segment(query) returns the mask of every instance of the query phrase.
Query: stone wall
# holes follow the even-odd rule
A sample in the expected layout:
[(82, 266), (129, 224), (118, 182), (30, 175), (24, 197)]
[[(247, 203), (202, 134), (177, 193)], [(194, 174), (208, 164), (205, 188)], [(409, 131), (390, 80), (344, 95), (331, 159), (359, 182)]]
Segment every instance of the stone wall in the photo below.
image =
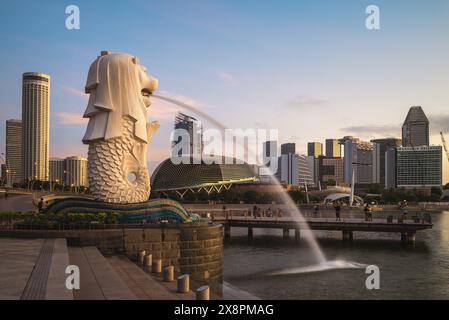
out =
[(162, 259), (162, 266), (173, 265), (177, 274), (189, 274), (192, 280), (200, 284), (206, 282), (213, 285), (222, 283), (223, 257), (223, 225), (210, 225), (202, 223), (191, 225), (147, 225), (137, 228), (82, 230), (1, 230), (0, 235), (1, 237), (53, 238), (66, 238), (69, 246), (95, 246), (105, 255), (124, 254), (136, 261), (139, 250), (143, 250), (153, 255), (153, 259)]
[(211, 226), (195, 226), (181, 225), (177, 227), (150, 228), (140, 229), (125, 229), (123, 238), (124, 253), (132, 259), (137, 259), (137, 255), (140, 250), (144, 250), (153, 255), (153, 259), (162, 259), (162, 266), (173, 265), (176, 273), (184, 273), (189, 274), (191, 278), (198, 281), (215, 282), (222, 282), (223, 254), (223, 229), (221, 225)]

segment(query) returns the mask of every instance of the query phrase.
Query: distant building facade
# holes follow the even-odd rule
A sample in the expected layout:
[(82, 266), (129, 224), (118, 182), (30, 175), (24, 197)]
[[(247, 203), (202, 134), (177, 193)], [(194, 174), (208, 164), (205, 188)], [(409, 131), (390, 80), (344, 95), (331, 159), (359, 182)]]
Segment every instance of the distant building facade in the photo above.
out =
[(42, 73), (32, 72), (23, 73), (22, 94), (22, 171), (23, 179), (48, 181), (49, 177), (49, 132), (50, 98), (50, 76)]
[(313, 176), (313, 168), (310, 167), (307, 160), (306, 161), (306, 156), (302, 155), (298, 155), (298, 181), (299, 185), (303, 186), (307, 184), (307, 186), (314, 186), (315, 182)]
[(52, 157), (49, 161), (49, 166), (50, 170), (49, 177), (50, 181), (54, 183), (65, 183), (65, 159)]
[(295, 154), (296, 152), (296, 144), (294, 143), (285, 143), (281, 145), (281, 155), (288, 154)]
[(414, 106), (410, 108), (402, 127), (402, 144), (404, 147), (408, 147), (429, 146), (429, 121), (426, 116), (423, 110), (420, 106)]
[(341, 184), (344, 183), (344, 158), (327, 157), (325, 156), (321, 156), (317, 158), (318, 164), (318, 178), (321, 183), (334, 182), (337, 184)]
[(263, 143), (263, 160), (265, 164), (259, 168), (259, 177), (260, 181), (265, 182), (270, 182), (271, 180), (271, 176), (276, 174), (277, 170), (276, 166), (274, 172), (271, 172), (270, 168), (271, 166), (271, 161), (276, 161), (276, 165), (277, 167), (278, 158), (277, 145), (277, 141), (273, 140), (274, 141), (267, 141)]
[(397, 152), (396, 148), (391, 148), (387, 150), (386, 149), (385, 156), (385, 188), (388, 188), (386, 189), (396, 188), (396, 152)]
[(6, 121), (6, 157), (5, 172), (6, 184), (12, 187), (14, 183), (19, 183), (23, 180), (22, 171), (22, 121), (13, 119)]
[(341, 146), (338, 139), (326, 139), (325, 142), (325, 156), (329, 158), (340, 158), (341, 156)]
[(358, 184), (368, 184), (372, 183), (372, 159), (373, 147), (370, 142), (361, 141), (360, 139), (351, 136), (347, 136), (340, 140), (340, 143), (344, 144), (344, 173), (345, 177), (344, 179), (345, 183), (350, 184), (352, 183), (352, 177), (354, 172), (354, 182)]
[(79, 157), (69, 157), (65, 159), (65, 181), (66, 185), (71, 186), (79, 187), (80, 186), (88, 186), (87, 158)]
[(395, 149), (401, 146), (401, 139), (393, 138), (387, 138), (383, 139), (379, 139), (371, 140), (373, 144), (373, 151), (372, 156), (373, 154), (372, 165), (372, 175), (373, 173), (372, 182), (379, 184), (385, 187), (385, 167), (386, 163), (385, 158), (386, 151), (390, 149)]
[(322, 155), (323, 155), (323, 144), (319, 142), (309, 142), (308, 145), (308, 156), (313, 156), (316, 158)]
[(441, 187), (442, 183), (442, 146), (420, 146), (418, 147), (401, 147), (397, 148), (396, 157), (396, 185), (398, 188), (403, 187), (413, 188), (414, 187)]
[[(193, 117), (182, 113), (178, 113), (175, 119), (175, 124), (174, 126), (175, 132), (179, 132), (184, 129), (184, 135), (178, 135), (177, 133), (172, 142), (172, 148), (176, 148), (177, 145), (181, 143), (182, 148), (176, 151), (173, 156), (178, 157), (191, 157), (196, 159), (200, 159), (202, 154), (203, 146), (203, 134), (201, 121), (200, 121)], [(183, 139), (188, 139), (188, 141), (183, 141)]]

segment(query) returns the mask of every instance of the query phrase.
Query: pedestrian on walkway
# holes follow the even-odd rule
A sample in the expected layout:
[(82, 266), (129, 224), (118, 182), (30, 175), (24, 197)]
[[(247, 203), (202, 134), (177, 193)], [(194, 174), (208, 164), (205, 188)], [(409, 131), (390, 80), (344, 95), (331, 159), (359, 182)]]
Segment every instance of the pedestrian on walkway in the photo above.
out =
[(339, 200), (338, 202), (337, 200), (334, 204), (335, 211), (336, 217), (336, 221), (341, 221), (340, 217), (341, 207)]

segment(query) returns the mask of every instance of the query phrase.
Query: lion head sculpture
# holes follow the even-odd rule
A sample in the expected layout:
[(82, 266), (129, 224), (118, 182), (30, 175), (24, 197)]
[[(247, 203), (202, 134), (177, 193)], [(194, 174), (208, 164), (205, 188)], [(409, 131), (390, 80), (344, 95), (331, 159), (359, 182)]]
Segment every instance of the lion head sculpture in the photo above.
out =
[(154, 78), (147, 75), (146, 68), (142, 66), (137, 58), (127, 53), (110, 53), (104, 50), (98, 58), (91, 65), (88, 74), (85, 90), (90, 96), (86, 110), (84, 114), (84, 118), (89, 118), (88, 126), (84, 137), (83, 142), (87, 144), (93, 140), (102, 139), (107, 140), (121, 136), (123, 131), (122, 124), (122, 116), (129, 116), (134, 122), (134, 134), (136, 138), (148, 143), (148, 138), (146, 122), (147, 116), (147, 108), (152, 104), (148, 96), (157, 89), (158, 81)]
[(150, 193), (150, 183), (146, 160), (147, 146), (159, 124), (157, 120), (147, 125), (147, 110), (151, 103), (150, 96), (157, 88), (157, 80), (147, 74), (145, 67), (141, 65), (136, 57), (125, 53), (110, 53), (105, 51), (91, 64), (88, 74), (85, 90), (90, 96), (84, 117), (89, 119), (87, 129), (82, 142), (89, 145), (88, 158), (88, 177), (91, 194), (98, 200), (116, 203), (134, 203), (147, 201)]

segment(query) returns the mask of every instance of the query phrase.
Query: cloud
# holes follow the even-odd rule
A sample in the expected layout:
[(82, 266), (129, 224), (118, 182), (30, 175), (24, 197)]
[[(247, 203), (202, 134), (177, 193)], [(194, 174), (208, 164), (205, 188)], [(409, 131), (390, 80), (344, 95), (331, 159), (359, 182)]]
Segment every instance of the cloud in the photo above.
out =
[(325, 107), (331, 104), (329, 101), (321, 98), (308, 95), (301, 95), (294, 98), (286, 103), (286, 106), (290, 108), (306, 108)]
[(83, 118), (83, 114), (79, 113), (61, 112), (56, 112), (55, 115), (57, 120), (56, 124), (59, 125), (86, 125), (88, 120), (89, 119)]
[(356, 136), (357, 137), (365, 138), (384, 137), (396, 137), (400, 136), (401, 129), (401, 125), (391, 125), (385, 124), (387, 125), (368, 125), (354, 126), (344, 127), (340, 129), (343, 133)]
[(441, 132), (445, 133), (449, 131), (449, 115), (447, 114), (441, 114), (437, 115), (430, 115), (429, 118), (430, 126), (430, 130), (431, 134), (438, 134)]
[(216, 73), (217, 77), (227, 85), (232, 86), (236, 84), (236, 79), (231, 74), (221, 71), (220, 71)]

